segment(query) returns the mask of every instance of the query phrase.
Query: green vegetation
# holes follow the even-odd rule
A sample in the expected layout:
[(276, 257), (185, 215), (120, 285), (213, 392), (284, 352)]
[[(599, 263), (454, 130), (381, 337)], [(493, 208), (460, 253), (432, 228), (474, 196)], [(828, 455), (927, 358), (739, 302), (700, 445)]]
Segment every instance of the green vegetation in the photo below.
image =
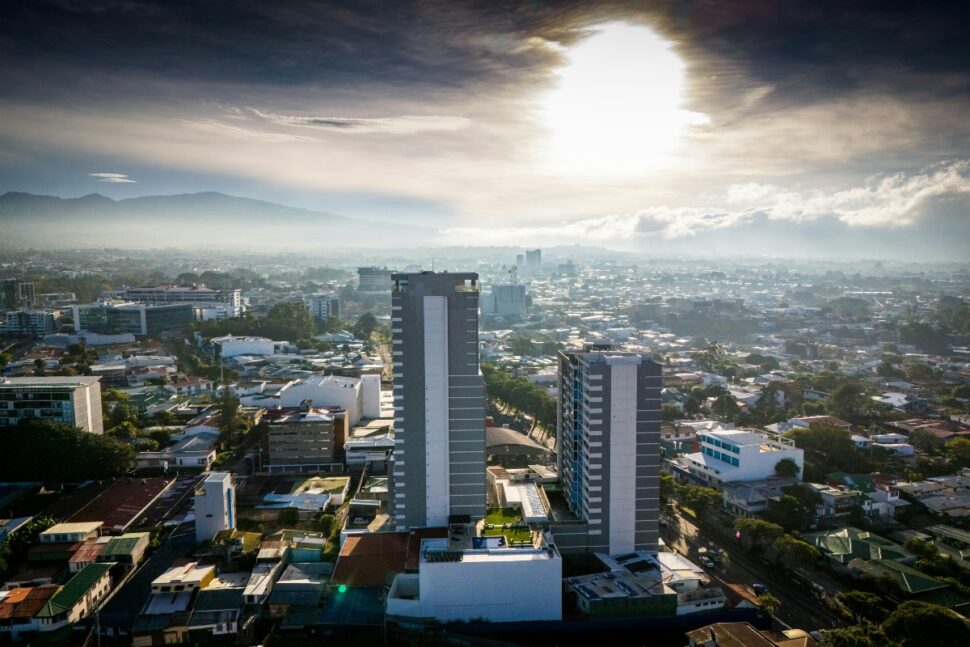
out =
[(482, 370), (487, 396), (531, 416), (541, 425), (552, 432), (556, 425), (556, 404), (555, 399), (551, 397), (539, 386), (522, 377), (512, 377), (491, 364), (482, 364)]
[(204, 336), (209, 338), (227, 335), (253, 335), (266, 337), (275, 340), (283, 340), (294, 342), (311, 339), (317, 331), (316, 324), (305, 304), (299, 301), (279, 303), (274, 305), (263, 319), (246, 314), (241, 317), (200, 322), (196, 324), (196, 329)]
[(119, 476), (129, 471), (133, 467), (134, 449), (129, 445), (118, 441), (111, 437), (89, 433), (67, 425), (36, 419), (21, 422), (14, 431), (0, 435), (0, 474), (10, 481), (37, 481), (74, 482)]
[(521, 515), (516, 508), (493, 508), (488, 510), (484, 520), (486, 524), (494, 525), (513, 524), (521, 521)]

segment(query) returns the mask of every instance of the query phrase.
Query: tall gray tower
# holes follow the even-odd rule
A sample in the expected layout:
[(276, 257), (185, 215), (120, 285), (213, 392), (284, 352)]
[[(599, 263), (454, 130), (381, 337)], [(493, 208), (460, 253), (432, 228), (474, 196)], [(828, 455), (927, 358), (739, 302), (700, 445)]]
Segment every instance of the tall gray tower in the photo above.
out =
[(557, 424), (557, 442), (559, 469), (565, 501), (571, 512), (588, 524), (588, 542), (590, 552), (623, 553), (639, 550), (656, 551), (658, 546), (659, 502), (661, 366), (645, 355), (607, 350), (590, 345), (585, 350), (559, 352), (559, 400)]
[(445, 526), (452, 515), (466, 515), (476, 519), (484, 516), (486, 495), (485, 412), (484, 384), (479, 365), (478, 332), (478, 275), (474, 273), (396, 273), (392, 275), (392, 355), (394, 374), (395, 442), (390, 483), (392, 515), (397, 528)]

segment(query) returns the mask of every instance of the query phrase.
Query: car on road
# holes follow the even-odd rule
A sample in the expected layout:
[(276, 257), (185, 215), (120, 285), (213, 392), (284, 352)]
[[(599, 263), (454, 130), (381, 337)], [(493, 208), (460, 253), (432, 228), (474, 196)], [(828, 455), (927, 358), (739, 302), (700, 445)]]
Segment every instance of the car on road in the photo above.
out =
[(711, 559), (705, 556), (701, 556), (699, 560), (704, 567), (708, 569), (713, 569), (716, 565)]
[(753, 583), (752, 588), (756, 595), (760, 596), (768, 593), (767, 587), (762, 584), (758, 583)]

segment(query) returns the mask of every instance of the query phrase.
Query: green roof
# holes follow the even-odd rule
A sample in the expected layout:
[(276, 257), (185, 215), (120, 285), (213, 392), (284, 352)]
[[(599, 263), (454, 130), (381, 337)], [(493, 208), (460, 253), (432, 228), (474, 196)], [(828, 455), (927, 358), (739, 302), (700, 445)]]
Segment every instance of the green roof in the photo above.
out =
[(53, 596), (49, 600), (34, 617), (52, 617), (69, 612), (100, 579), (110, 570), (114, 563), (96, 563), (87, 565), (76, 574)]
[(898, 583), (902, 590), (910, 594), (917, 594), (935, 590), (947, 588), (948, 585), (913, 568), (895, 561), (882, 559), (874, 559), (867, 562), (854, 563), (849, 565), (870, 574), (877, 575), (884, 574), (890, 576)]
[(118, 555), (131, 556), (140, 540), (145, 537), (149, 537), (149, 533), (128, 533), (113, 538), (107, 542), (104, 548), (98, 558), (104, 560), (111, 556)]
[(868, 560), (873, 559), (906, 560), (914, 557), (901, 546), (877, 535), (856, 528), (848, 527), (843, 529), (817, 533), (810, 533), (805, 536), (806, 541), (812, 544), (825, 555), (844, 564), (854, 559)]

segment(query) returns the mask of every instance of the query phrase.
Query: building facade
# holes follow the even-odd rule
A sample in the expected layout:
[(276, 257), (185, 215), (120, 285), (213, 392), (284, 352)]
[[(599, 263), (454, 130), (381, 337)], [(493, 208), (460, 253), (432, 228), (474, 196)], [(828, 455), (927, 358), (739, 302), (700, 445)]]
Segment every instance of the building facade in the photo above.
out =
[(212, 539), (218, 531), (235, 528), (236, 522), (235, 485), (232, 473), (214, 472), (208, 475), (196, 489), (194, 499), (196, 539), (198, 544)]
[(514, 316), (525, 316), (527, 308), (525, 285), (493, 285), (490, 292), (482, 296), (482, 302), (481, 307), (483, 315)]
[(340, 314), (339, 302), (339, 298), (335, 296), (322, 294), (316, 294), (305, 297), (304, 301), (313, 318), (318, 321), (325, 321), (331, 318), (339, 318)]
[(0, 335), (18, 337), (38, 337), (57, 331), (57, 315), (53, 312), (41, 310), (20, 310), (7, 313), (5, 318), (0, 328)]
[(446, 525), (451, 515), (466, 515), (476, 519), (484, 516), (486, 495), (485, 398), (478, 352), (478, 275), (474, 273), (442, 273), (423, 272), (394, 274), (392, 294), (392, 357), (394, 365), (395, 449), (392, 459), (391, 501), (394, 523), (400, 528)]
[(28, 281), (24, 281), (17, 279), (8, 279), (3, 281), (3, 289), (2, 293), (3, 305), (8, 309), (15, 309), (24, 307), (31, 308), (35, 303), (35, 297), (34, 284)]
[(741, 430), (699, 432), (700, 451), (686, 455), (687, 466), (692, 476), (701, 481), (715, 487), (723, 483), (746, 481), (760, 481), (775, 476), (777, 464), (783, 459), (791, 459), (797, 465), (799, 477), (804, 469), (804, 451), (794, 446), (791, 440), (768, 438), (765, 434)]
[(0, 428), (16, 426), (21, 420), (32, 418), (44, 419), (75, 426), (85, 431), (99, 434), (103, 433), (100, 378), (81, 376), (53, 376), (49, 377), (18, 377), (0, 378)]
[(266, 454), (264, 461), (264, 468), (272, 472), (285, 471), (301, 472), (334, 462), (336, 449), (334, 417), (328, 410), (304, 407), (299, 409), (269, 410), (263, 418)]
[(391, 290), (392, 282), (392, 275), (394, 271), (387, 268), (371, 267), (361, 267), (357, 269), (358, 277), (358, 290), (362, 292), (387, 292)]
[(557, 423), (558, 465), (566, 505), (573, 514), (587, 524), (589, 551), (613, 554), (638, 550), (656, 551), (658, 543), (659, 505), (661, 366), (645, 355), (587, 348), (583, 351), (563, 351), (559, 357), (559, 398)]
[(142, 303), (127, 302), (125, 303), (101, 303), (72, 306), (75, 332), (92, 332), (100, 334), (116, 334), (153, 335), (187, 330), (194, 319), (193, 310), (191, 304), (179, 304), (149, 305)]
[(215, 289), (201, 286), (164, 286), (137, 288), (126, 288), (105, 294), (104, 296), (121, 300), (152, 305), (177, 304), (189, 304), (193, 309), (194, 316), (202, 320), (238, 317), (244, 312), (240, 289)]

